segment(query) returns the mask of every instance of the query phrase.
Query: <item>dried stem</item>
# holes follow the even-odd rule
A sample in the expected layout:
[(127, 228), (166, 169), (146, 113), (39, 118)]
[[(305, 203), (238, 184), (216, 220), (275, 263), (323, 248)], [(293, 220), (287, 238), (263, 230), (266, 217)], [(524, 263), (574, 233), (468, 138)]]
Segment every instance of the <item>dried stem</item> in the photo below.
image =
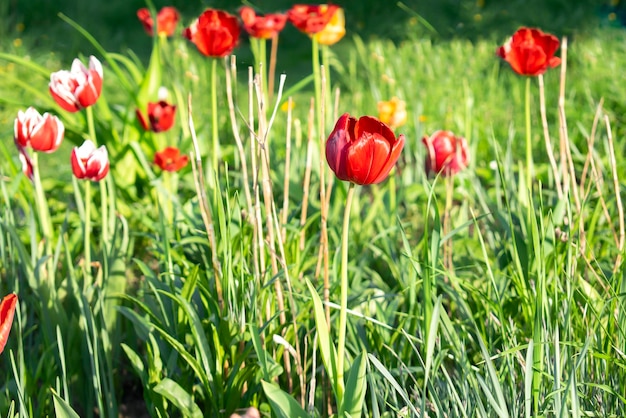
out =
[(541, 73), (538, 77), (539, 90), (540, 94), (540, 112), (542, 121), (545, 144), (550, 164), (553, 172), (555, 185), (556, 185), (557, 195), (560, 200), (563, 196), (563, 191), (559, 171), (554, 154), (549, 132), (546, 110), (545, 97), (545, 91), (543, 75)]
[[(251, 168), (253, 175), (254, 210), (252, 215), (253, 231), (253, 250), (255, 274), (257, 280), (260, 280), (261, 274), (265, 274), (264, 242), (263, 241), (263, 229), (260, 205), (260, 196), (258, 184), (258, 175), (257, 158), (256, 154), (257, 150), (256, 143), (254, 136), (254, 127), (255, 123), (254, 112), (254, 82), (253, 67), (248, 67), (248, 101), (249, 105), (248, 112), (249, 117), (248, 124), (250, 133), (251, 155)], [(268, 320), (271, 315), (268, 311)]]
[(288, 100), (286, 141), (286, 154), (284, 172), (283, 197), (282, 216), (281, 222), (282, 226), (281, 234), (283, 243), (286, 241), (286, 226), (288, 219), (289, 196), (290, 186), (290, 177), (291, 145), (292, 114), (292, 99), (290, 96)]
[[(249, 188), (249, 184), (247, 164), (247, 160), (241, 138), (239, 132), (239, 128), (235, 112), (231, 75), (227, 68), (225, 72), (226, 76), (226, 80), (227, 98), (232, 130), (241, 163), (243, 182), (243, 187), (247, 206), (246, 208), (248, 216), (252, 215), (253, 207), (251, 193)], [(236, 74), (236, 60), (235, 56), (231, 56), (231, 69), (233, 69), (232, 74)], [(228, 63), (228, 56), (225, 62)]]
[(607, 131), (607, 135), (609, 151), (609, 162), (611, 167), (616, 204), (618, 212), (619, 228), (618, 255), (615, 262), (613, 273), (616, 273), (620, 266), (622, 261), (625, 237), (624, 214), (620, 191), (620, 187), (617, 169), (613, 139), (610, 122), (608, 116), (605, 114), (604, 119)]
[(212, 261), (218, 304), (221, 311), (224, 306), (221, 279), (222, 274), (219, 260), (217, 256), (215, 232), (211, 212), (208, 203), (205, 190), (205, 183), (203, 174), (202, 161), (192, 116), (192, 106), (191, 93), (188, 96), (188, 124), (194, 148), (194, 151), (191, 159), (192, 163), (193, 176), (197, 194), (198, 195), (200, 212), (207, 232), (210, 248), (212, 255)]
[(601, 99), (597, 107), (592, 126), (591, 130), (590, 135), (587, 139), (587, 145), (588, 147), (586, 159), (582, 170), (580, 184), (580, 192), (583, 196), (583, 199), (585, 199), (587, 195), (585, 192), (585, 187), (587, 172), (591, 165), (592, 173), (594, 172), (595, 168), (593, 157), (593, 151), (595, 143), (595, 136), (597, 131), (597, 127), (602, 114), (603, 104), (604, 99)]

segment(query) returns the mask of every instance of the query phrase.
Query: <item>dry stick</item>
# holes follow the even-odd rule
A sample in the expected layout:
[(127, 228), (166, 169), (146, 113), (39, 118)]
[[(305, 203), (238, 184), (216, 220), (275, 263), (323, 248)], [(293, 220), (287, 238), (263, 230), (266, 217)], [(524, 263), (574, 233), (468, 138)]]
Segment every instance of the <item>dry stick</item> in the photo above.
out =
[(286, 241), (286, 227), (288, 219), (289, 194), (290, 182), (291, 139), (292, 119), (292, 99), (290, 96), (288, 100), (287, 121), (286, 144), (286, 155), (284, 171), (283, 197), (282, 216), (281, 222), (282, 226), (281, 234), (283, 243)]
[(223, 300), (221, 278), (222, 274), (219, 260), (217, 256), (215, 232), (212, 218), (206, 195), (202, 163), (198, 142), (192, 118), (192, 106), (191, 93), (188, 96), (188, 124), (194, 148), (195, 160), (193, 154), (191, 159), (192, 163), (193, 176), (197, 194), (198, 195), (200, 212), (208, 236), (210, 248), (212, 255), (212, 262), (219, 309), (223, 311)]
[(545, 97), (545, 91), (543, 75), (541, 73), (538, 77), (539, 90), (540, 94), (540, 112), (542, 121), (545, 143), (548, 156), (553, 173), (557, 191), (557, 195), (560, 200), (563, 196), (563, 191), (558, 168), (554, 155), (549, 132), (546, 110)]
[[(451, 213), (452, 208), (454, 185), (454, 177), (450, 175), (445, 178), (446, 196), (444, 212), (444, 222), (443, 226), (444, 230), (444, 236), (451, 232)], [(444, 262), (446, 267), (448, 271), (452, 271), (453, 267), (452, 260), (452, 237), (450, 237), (444, 247)]]
[[(270, 155), (268, 147), (268, 134), (269, 130), (265, 116), (266, 112), (263, 92), (262, 79), (258, 74), (255, 78), (255, 88), (257, 99), (259, 116), (258, 139), (258, 144), (260, 148), (261, 159), (266, 160), (261, 162), (261, 169), (263, 196), (266, 218), (267, 241), (269, 248), (272, 275), (274, 278), (274, 286), (278, 306), (279, 320), (282, 327), (286, 322), (286, 318), (283, 291), (281, 282), (278, 277), (278, 263), (275, 245), (276, 239), (275, 235), (278, 229), (275, 230), (272, 220), (272, 210), (273, 200), (271, 182), (269, 174), (269, 165)], [(283, 361), (288, 383), (288, 391), (291, 392), (293, 385), (291, 375), (291, 362), (288, 350), (283, 350)], [(270, 122), (270, 127), (273, 120), (273, 116)], [(284, 335), (285, 329), (282, 330)]]
[[(300, 393), (301, 399), (301, 405), (304, 406), (305, 399), (304, 398), (306, 390), (306, 382), (303, 368), (300, 360), (301, 356), (301, 352), (298, 337), (297, 339), (298, 331), (296, 321), (297, 314), (295, 301), (293, 297), (293, 291), (289, 271), (287, 266), (284, 245), (284, 240), (277, 239), (280, 255), (279, 260), (284, 271), (286, 284), (288, 289), (288, 296), (292, 311), (292, 323), (294, 331), (295, 341), (295, 354), (297, 372), (301, 389)], [(267, 132), (269, 132), (273, 124), (281, 98), (286, 76), (281, 74), (276, 104), (272, 116), (268, 125)], [(274, 226), (278, 231), (280, 228), (274, 200), (272, 198), (271, 203), (272, 211), (271, 218), (274, 222)], [(262, 154), (263, 160), (269, 170), (269, 161), (266, 148)], [(291, 379), (289, 381), (291, 386)]]
[(299, 247), (300, 251), (304, 250), (306, 238), (306, 232), (304, 227), (307, 219), (308, 203), (310, 184), (312, 161), (312, 150), (314, 138), (314, 128), (315, 106), (314, 100), (312, 97), (308, 118), (308, 132), (307, 151), (305, 169), (301, 215), (300, 222), (301, 231), (300, 236), (300, 243)]
[[(256, 154), (257, 150), (254, 134), (254, 81), (253, 68), (248, 66), (248, 115), (249, 113), (248, 125), (250, 134), (251, 154), (251, 168), (253, 175), (254, 209), (253, 222), (253, 249), (254, 263), (256, 279), (260, 281), (262, 275), (264, 275), (266, 270), (264, 253), (263, 229), (260, 204), (260, 196), (258, 184), (258, 171)], [(266, 318), (268, 321), (271, 317), (271, 312), (269, 299), (266, 304)], [(259, 315), (259, 322), (263, 322)]]
[[(580, 184), (580, 193), (584, 194), (583, 199), (584, 201), (587, 197), (589, 193), (585, 194), (585, 187), (587, 172), (590, 166), (594, 170), (593, 150), (595, 142), (595, 136), (597, 129), (598, 124), (602, 113), (603, 103), (603, 97), (598, 104), (592, 125), (590, 135), (587, 139), (587, 143), (588, 149), (586, 159), (582, 170)], [(589, 191), (591, 187), (590, 184)]]
[[(227, 98), (230, 117), (232, 130), (241, 163), (244, 193), (245, 195), (247, 207), (246, 208), (248, 217), (252, 216), (253, 207), (251, 194), (249, 188), (249, 184), (246, 155), (240, 135), (237, 120), (235, 113), (231, 75), (231, 74), (226, 67), (226, 80)], [(231, 55), (231, 68), (232, 74), (236, 74), (236, 57)], [(227, 56), (225, 63), (229, 60)]]
[(618, 213), (619, 227), (619, 237), (618, 248), (619, 252), (614, 265), (613, 273), (616, 273), (621, 264), (622, 260), (625, 237), (624, 212), (620, 192), (620, 188), (616, 164), (615, 152), (613, 144), (613, 138), (609, 118), (606, 114), (604, 118), (606, 126), (609, 151), (609, 162), (611, 167), (613, 178), (613, 183)]
[(562, 59), (560, 77), (560, 85), (558, 105), (559, 113), (559, 122), (560, 154), (562, 189), (565, 195), (569, 190), (569, 181), (567, 165), (568, 163), (568, 147), (562, 127), (561, 122), (562, 122), (560, 109), (564, 108), (565, 84), (566, 59), (567, 49), (567, 38), (564, 37), (561, 45), (562, 51)]

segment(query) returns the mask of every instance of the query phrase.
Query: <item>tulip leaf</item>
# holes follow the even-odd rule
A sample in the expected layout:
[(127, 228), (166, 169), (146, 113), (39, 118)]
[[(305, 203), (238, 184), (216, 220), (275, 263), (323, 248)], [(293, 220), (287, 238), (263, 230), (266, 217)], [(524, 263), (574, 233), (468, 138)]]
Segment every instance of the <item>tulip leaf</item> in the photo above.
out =
[(329, 377), (335, 395), (340, 393), (338, 385), (343, 383), (337, 381), (337, 354), (335, 346), (332, 343), (330, 339), (330, 328), (326, 320), (325, 314), (322, 302), (316, 290), (307, 278), (306, 283), (309, 288), (313, 302), (314, 308), (314, 314), (320, 350), (325, 369)]
[(351, 417), (356, 418), (361, 416), (367, 387), (366, 382), (366, 368), (367, 364), (365, 352), (361, 352), (355, 359), (348, 373), (345, 392), (338, 416), (342, 416), (347, 413)]
[(308, 418), (309, 416), (306, 412), (293, 397), (282, 390), (276, 385), (262, 380), (261, 383), (264, 391), (271, 405), (273, 410), (272, 412), (279, 417), (284, 418)]
[(53, 388), (51, 390), (53, 397), (53, 401), (55, 409), (55, 414), (57, 418), (80, 418), (79, 416), (66, 401), (57, 394)]
[(183, 414), (183, 416), (195, 418), (200, 418), (203, 416), (202, 412), (198, 406), (193, 400), (193, 397), (176, 382), (168, 378), (164, 378), (152, 389), (157, 393), (163, 396), (180, 410)]

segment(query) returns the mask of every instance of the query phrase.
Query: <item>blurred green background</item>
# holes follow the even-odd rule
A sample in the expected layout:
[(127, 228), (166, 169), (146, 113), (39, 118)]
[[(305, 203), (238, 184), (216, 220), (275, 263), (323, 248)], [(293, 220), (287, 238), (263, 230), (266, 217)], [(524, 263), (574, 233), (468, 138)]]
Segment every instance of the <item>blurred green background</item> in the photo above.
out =
[[(624, 5), (615, 0), (436, 0), (405, 0), (401, 2), (374, 0), (341, 0), (334, 2), (346, 8), (347, 34), (358, 34), (367, 40), (372, 37), (391, 39), (397, 41), (408, 38), (426, 36), (437, 39), (460, 37), (472, 39), (484, 38), (503, 39), (520, 26), (536, 26), (556, 35), (575, 35), (601, 25), (618, 25), (623, 15)], [(128, 47), (141, 56), (148, 55), (150, 46), (136, 17), (136, 10), (146, 5), (144, 0), (77, 1), (73, 0), (5, 0), (4, 18), (0, 24), (0, 32), (3, 38), (14, 38), (23, 33), (31, 47), (54, 51), (73, 59), (78, 53), (88, 54), (94, 49), (88, 42), (57, 17), (60, 11), (83, 26), (109, 50), (122, 51)], [(168, 5), (176, 6), (183, 14), (183, 25), (188, 25), (205, 7), (215, 7), (235, 12), (242, 3), (234, 0), (200, 1), (172, 0), (153, 2), (157, 8)], [(258, 0), (248, 3), (263, 12), (285, 11), (296, 2), (285, 0)], [(288, 25), (281, 39), (282, 48), (297, 49), (301, 46), (300, 37), (288, 36), (294, 29)], [(427, 22), (433, 28), (429, 28), (423, 22)]]

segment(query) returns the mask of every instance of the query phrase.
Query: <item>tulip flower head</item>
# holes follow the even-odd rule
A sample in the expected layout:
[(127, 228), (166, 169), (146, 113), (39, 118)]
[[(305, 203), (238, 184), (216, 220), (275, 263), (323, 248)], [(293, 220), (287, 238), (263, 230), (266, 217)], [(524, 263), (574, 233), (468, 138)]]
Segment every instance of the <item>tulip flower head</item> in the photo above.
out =
[(17, 117), (14, 122), (14, 140), (17, 146), (23, 148), (31, 146), (32, 150), (49, 153), (54, 152), (60, 145), (64, 136), (64, 125), (58, 118), (47, 113), (40, 115), (38, 111), (33, 107), (29, 107), (25, 112), (19, 111)]
[(381, 122), (388, 124), (393, 129), (401, 126), (405, 124), (407, 119), (406, 104), (404, 101), (394, 96), (390, 101), (380, 101), (377, 106)]
[(279, 32), (282, 31), (286, 23), (287, 17), (283, 14), (267, 14), (264, 16), (257, 15), (252, 7), (244, 6), (239, 11), (243, 24), (243, 26), (246, 31), (251, 37), (261, 39), (270, 39), (278, 35)]
[[(174, 35), (180, 16), (180, 15), (176, 8), (172, 7), (164, 7), (157, 13), (157, 34), (160, 36), (169, 37)], [(148, 35), (153, 36), (154, 32), (153, 28), (154, 24), (152, 16), (149, 9), (145, 8), (142, 8), (137, 11), (137, 16)]]
[(86, 179), (94, 181), (100, 181), (109, 173), (109, 163), (108, 154), (105, 146), (101, 146), (97, 149), (91, 140), (87, 140), (79, 147), (74, 147), (71, 156), (71, 162), (73, 174), (79, 179)]
[[(333, 45), (343, 38), (346, 32), (345, 27), (345, 19), (344, 10), (341, 8), (337, 8), (330, 20), (323, 29), (312, 36), (320, 45)], [(321, 7), (330, 7), (327, 5), (321, 5)]]
[(181, 155), (179, 149), (174, 147), (168, 147), (163, 150), (156, 153), (154, 159), (154, 163), (160, 168), (165, 171), (173, 172), (178, 171), (187, 165), (189, 159), (187, 155)]
[(496, 54), (510, 64), (512, 69), (518, 74), (526, 76), (537, 76), (546, 72), (547, 68), (554, 68), (560, 64), (560, 58), (553, 56), (559, 47), (559, 40), (555, 36), (545, 33), (538, 29), (527, 28), (523, 27), (518, 30), (505, 44), (497, 49)]
[(203, 55), (211, 57), (224, 57), (230, 54), (236, 46), (238, 41), (240, 32), (238, 20), (235, 16), (221, 10), (207, 9), (188, 27), (184, 29), (183, 36), (195, 44), (198, 49)]
[(313, 35), (323, 30), (333, 17), (335, 13), (340, 7), (336, 5), (318, 5), (296, 4), (287, 12), (287, 18), (298, 30), (309, 35)]
[(469, 161), (469, 152), (467, 142), (465, 138), (456, 136), (450, 131), (439, 130), (435, 132), (430, 136), (426, 136), (421, 140), (427, 149), (427, 154), (425, 162), (425, 168), (427, 173), (441, 174), (443, 176), (454, 175), (467, 166)]
[(0, 353), (2, 353), (6, 345), (12, 326), (15, 311), (18, 298), (16, 294), (12, 293), (3, 298), (0, 304)]
[(340, 117), (326, 143), (326, 158), (331, 169), (340, 180), (349, 181), (361, 185), (366, 185), (379, 183), (384, 181), (397, 161), (405, 143), (404, 134), (397, 137), (388, 126), (372, 116), (362, 116), (358, 120), (346, 113)]
[(52, 96), (59, 105), (65, 110), (71, 112), (75, 112), (92, 105), (96, 102), (101, 93), (103, 76), (103, 71), (102, 66), (99, 60), (92, 55), (89, 60), (89, 69), (87, 69), (79, 59), (75, 59), (72, 64), (70, 71), (62, 70), (51, 74), (50, 78), (49, 89)]
[(155, 103), (152, 102), (148, 103), (147, 112), (147, 118), (138, 108), (136, 111), (137, 118), (142, 126), (146, 131), (161, 132), (169, 130), (173, 125), (175, 116), (176, 106), (170, 104), (165, 101), (160, 101)]

